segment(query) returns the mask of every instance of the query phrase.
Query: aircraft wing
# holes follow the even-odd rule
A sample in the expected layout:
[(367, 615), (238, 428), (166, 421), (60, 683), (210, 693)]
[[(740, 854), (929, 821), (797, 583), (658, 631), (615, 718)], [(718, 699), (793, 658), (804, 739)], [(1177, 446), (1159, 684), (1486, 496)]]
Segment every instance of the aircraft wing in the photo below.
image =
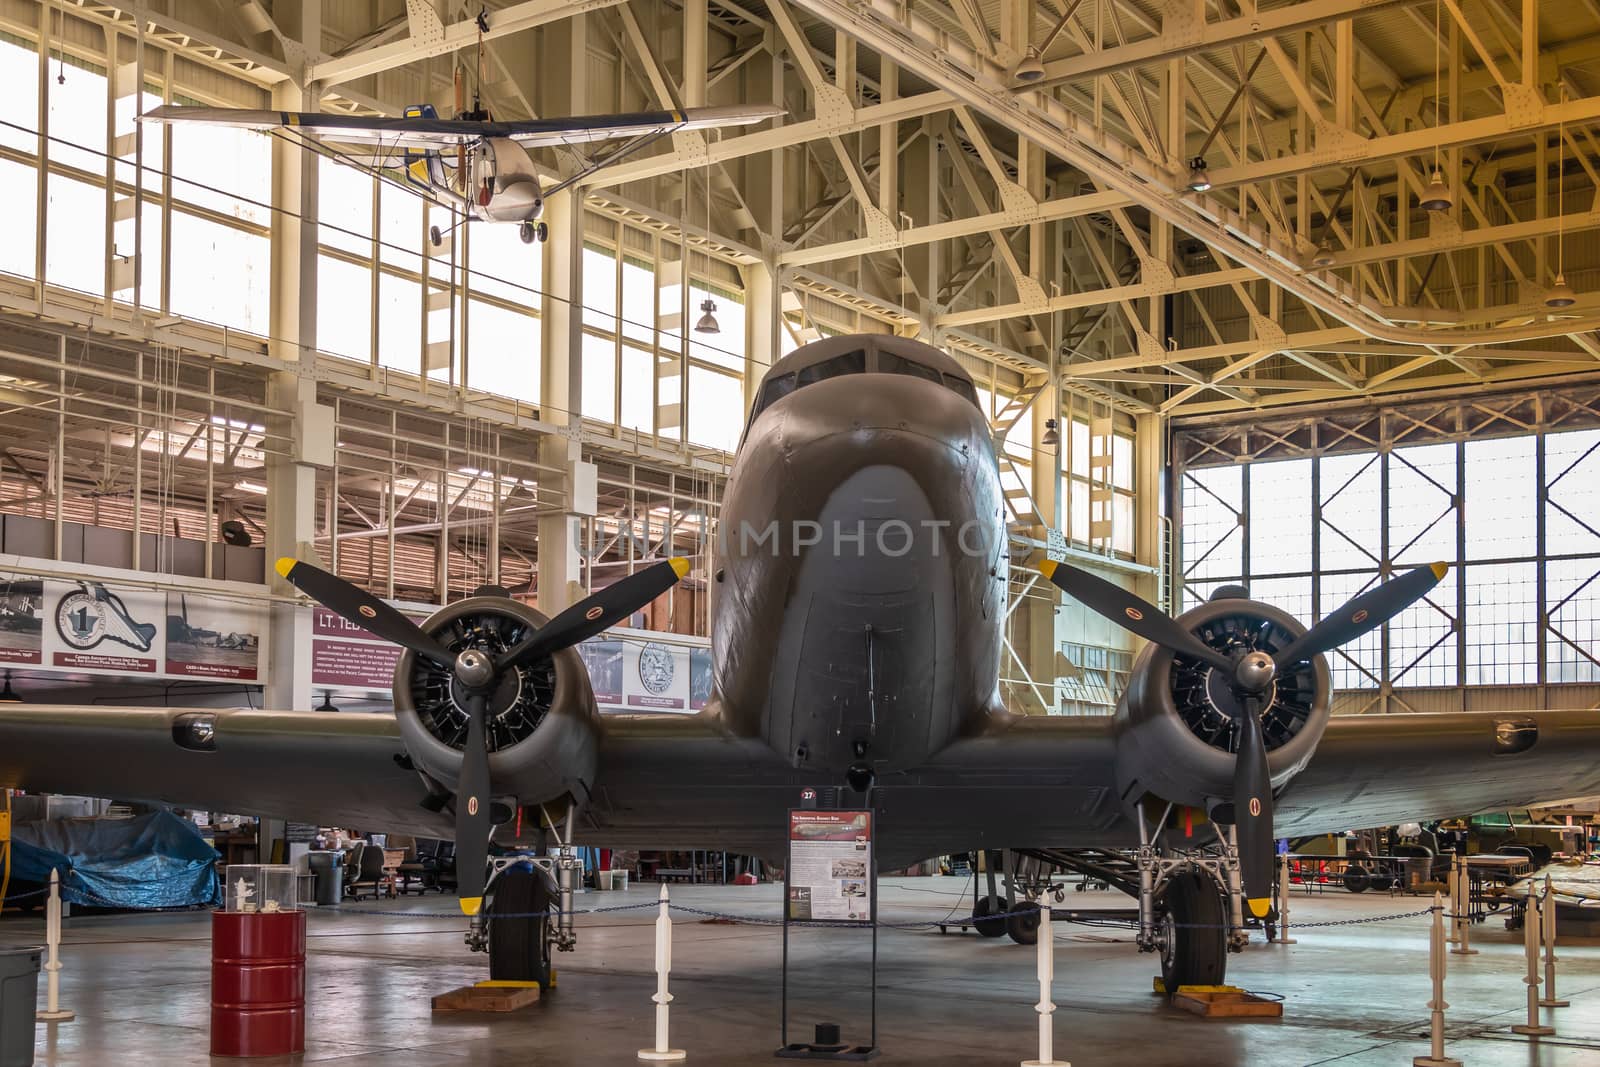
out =
[(338, 142), (439, 150), (487, 138), (508, 138), (528, 147), (560, 146), (681, 131), (750, 125), (784, 114), (783, 108), (763, 105), (701, 108), (502, 122), (415, 117), (397, 118), (323, 113), (169, 105), (153, 108), (140, 117), (144, 121), (159, 123), (195, 123), (261, 130), (286, 129), (315, 134)]
[(1307, 768), (1286, 786), (1276, 805), (1275, 825), (1278, 836), (1300, 836), (1533, 806), (1600, 792), (1600, 711), (1543, 711), (1514, 713), (1399, 714), (1333, 717)]
[(450, 813), (432, 813), (418, 804), (426, 793), (417, 774), (395, 762), (404, 751), (393, 716), (378, 714), (0, 704), (0, 787), (172, 804), (206, 810), (320, 821), (324, 824), (447, 838), (454, 834)]

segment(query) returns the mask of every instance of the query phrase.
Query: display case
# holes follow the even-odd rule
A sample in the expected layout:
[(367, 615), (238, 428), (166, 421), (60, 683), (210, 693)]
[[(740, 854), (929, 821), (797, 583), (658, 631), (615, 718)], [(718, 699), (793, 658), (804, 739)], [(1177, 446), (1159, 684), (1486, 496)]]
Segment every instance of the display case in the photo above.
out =
[(285, 865), (234, 864), (224, 868), (226, 911), (243, 913), (272, 913), (296, 910), (298, 905), (296, 876), (293, 867)]

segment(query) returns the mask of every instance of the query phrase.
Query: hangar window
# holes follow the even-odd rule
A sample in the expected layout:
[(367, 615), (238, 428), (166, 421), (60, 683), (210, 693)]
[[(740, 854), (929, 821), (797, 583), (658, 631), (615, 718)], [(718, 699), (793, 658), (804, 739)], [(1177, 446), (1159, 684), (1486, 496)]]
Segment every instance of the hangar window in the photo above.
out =
[(865, 350), (855, 350), (824, 360), (797, 371), (797, 388), (801, 388), (819, 381), (838, 376), (865, 372)]

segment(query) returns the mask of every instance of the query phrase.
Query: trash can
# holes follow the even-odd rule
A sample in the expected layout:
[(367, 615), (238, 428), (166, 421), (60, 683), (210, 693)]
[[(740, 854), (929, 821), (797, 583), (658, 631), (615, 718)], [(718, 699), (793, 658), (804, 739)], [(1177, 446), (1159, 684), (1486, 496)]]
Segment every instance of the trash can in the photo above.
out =
[(342, 854), (336, 851), (312, 851), (307, 854), (306, 859), (308, 869), (316, 878), (315, 903), (320, 906), (337, 905), (341, 902), (343, 873)]
[(32, 1067), (34, 1061), (35, 1019), (42, 948), (12, 949), (0, 947), (0, 1067)]

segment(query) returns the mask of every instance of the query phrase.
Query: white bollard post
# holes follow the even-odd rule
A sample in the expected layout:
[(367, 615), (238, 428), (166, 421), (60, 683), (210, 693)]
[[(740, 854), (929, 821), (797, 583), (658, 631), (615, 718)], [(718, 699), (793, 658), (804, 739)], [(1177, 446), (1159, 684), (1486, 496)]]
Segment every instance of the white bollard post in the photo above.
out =
[(46, 1010), (36, 1012), (36, 1020), (53, 1023), (71, 1021), (76, 1017), (74, 1012), (59, 1008), (59, 973), (62, 968), (59, 952), (61, 931), (61, 906), (58, 870), (51, 869), (49, 895), (47, 906), (47, 961), (44, 968), (47, 974), (47, 1005)]
[(1040, 989), (1040, 999), (1036, 1007), (1039, 1017), (1039, 1055), (1037, 1059), (1022, 1061), (1021, 1067), (1071, 1067), (1070, 1063), (1053, 1059), (1053, 1015), (1056, 1005), (1051, 1001), (1054, 969), (1054, 946), (1048, 890), (1041, 898), (1039, 904), (1040, 921), (1037, 930), (1037, 970)]
[(1444, 903), (1442, 895), (1435, 892), (1432, 923), (1430, 933), (1430, 974), (1432, 981), (1432, 997), (1429, 1003), (1431, 1048), (1430, 1055), (1413, 1057), (1413, 1067), (1461, 1067), (1461, 1061), (1444, 1055), (1444, 1013), (1448, 1005), (1444, 999), (1444, 986), (1446, 970)]
[(638, 1060), (653, 1062), (678, 1062), (686, 1059), (685, 1050), (670, 1048), (668, 1039), (669, 1019), (669, 1005), (673, 998), (668, 991), (668, 976), (671, 966), (671, 922), (669, 914), (669, 899), (667, 885), (663, 883), (659, 893), (658, 916), (655, 925), (655, 960), (658, 979), (657, 991), (652, 998), (656, 1005), (655, 1038), (654, 1048), (638, 1050)]
[(1298, 942), (1290, 936), (1289, 911), (1289, 900), (1291, 887), (1290, 856), (1285, 852), (1281, 858), (1279, 902), (1279, 921), (1280, 925), (1277, 943), (1283, 945), (1292, 945)]
[(1557, 932), (1556, 927), (1556, 910), (1552, 879), (1547, 874), (1541, 905), (1541, 932), (1544, 945), (1544, 994), (1539, 1001), (1541, 1007), (1565, 1007), (1571, 1005), (1569, 1000), (1557, 998), (1555, 980), (1555, 948)]
[(1479, 954), (1477, 950), (1470, 947), (1471, 905), (1471, 893), (1470, 872), (1464, 857), (1458, 853), (1453, 861), (1451, 878), (1453, 927), (1455, 947), (1450, 951), (1454, 954), (1463, 955)]
[(1539, 1023), (1539, 942), (1541, 938), (1542, 910), (1538, 904), (1538, 898), (1530, 882), (1524, 914), (1525, 949), (1527, 964), (1527, 972), (1524, 979), (1527, 991), (1527, 1022), (1510, 1027), (1514, 1033), (1532, 1037), (1549, 1036), (1555, 1033), (1555, 1028)]

